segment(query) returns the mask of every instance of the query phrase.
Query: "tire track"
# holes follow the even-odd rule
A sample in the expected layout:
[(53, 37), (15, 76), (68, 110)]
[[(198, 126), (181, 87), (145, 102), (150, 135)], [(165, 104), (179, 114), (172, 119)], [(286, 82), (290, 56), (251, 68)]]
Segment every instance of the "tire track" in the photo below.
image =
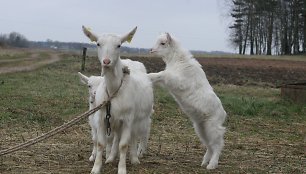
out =
[[(50, 56), (51, 57), (44, 60), (36, 62), (38, 63), (34, 63), (31, 65), (24, 66), (6, 67), (0, 67), (0, 74), (5, 74), (9, 73), (20, 72), (31, 71), (43, 66), (54, 63), (60, 60), (60, 58), (58, 54), (54, 53), (48, 53)], [(39, 59), (38, 54), (35, 53), (30, 56), (32, 57), (21, 59), (24, 60), (34, 60)], [(19, 61), (21, 60), (20, 58)]]

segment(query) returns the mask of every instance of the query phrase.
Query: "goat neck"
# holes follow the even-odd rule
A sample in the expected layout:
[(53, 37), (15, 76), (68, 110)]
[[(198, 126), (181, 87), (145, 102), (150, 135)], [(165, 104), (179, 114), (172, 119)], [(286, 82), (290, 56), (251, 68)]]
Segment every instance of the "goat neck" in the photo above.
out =
[(123, 69), (123, 65), (121, 60), (119, 57), (116, 63), (113, 67), (103, 67), (104, 76), (106, 85), (106, 89), (109, 95), (111, 95), (116, 91), (117, 91), (121, 84), (122, 80), (124, 76), (122, 69)]
[(190, 59), (190, 57), (192, 57), (189, 53), (188, 55), (186, 51), (181, 49), (182, 48), (176, 48), (180, 46), (178, 46), (174, 45), (170, 48), (171, 50), (167, 55), (162, 57), (162, 58), (166, 64), (166, 66), (170, 66), (180, 63), (184, 63)]

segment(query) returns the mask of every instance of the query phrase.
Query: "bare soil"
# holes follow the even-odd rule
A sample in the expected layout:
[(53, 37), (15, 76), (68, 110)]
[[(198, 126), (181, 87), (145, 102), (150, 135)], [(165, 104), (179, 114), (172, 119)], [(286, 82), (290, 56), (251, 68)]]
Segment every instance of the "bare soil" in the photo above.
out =
[[(219, 84), (250, 85), (254, 85), (276, 87), (280, 85), (302, 81), (306, 81), (306, 59), (303, 61), (277, 60), (251, 59), (231, 58), (198, 58), (199, 63), (202, 64), (204, 70), (211, 84)], [(139, 57), (134, 59), (143, 62), (147, 68), (149, 72), (158, 72), (164, 69), (165, 66), (161, 58), (147, 58)]]

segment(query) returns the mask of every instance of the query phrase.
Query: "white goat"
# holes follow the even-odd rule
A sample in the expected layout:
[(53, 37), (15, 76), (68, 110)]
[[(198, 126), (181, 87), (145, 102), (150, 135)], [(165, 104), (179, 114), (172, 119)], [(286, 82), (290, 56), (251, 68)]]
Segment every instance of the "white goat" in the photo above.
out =
[[(89, 111), (97, 106), (95, 103), (95, 97), (97, 89), (101, 82), (103, 83), (104, 79), (103, 77), (99, 76), (92, 76), (88, 77), (79, 72), (78, 73), (78, 74), (82, 83), (88, 86), (89, 96)], [(97, 124), (99, 120), (98, 116), (95, 114), (89, 116), (89, 124), (91, 128), (91, 131), (93, 143), (93, 148), (92, 153), (89, 159), (90, 161), (94, 161), (96, 152), (97, 132)], [(106, 153), (108, 157), (109, 154), (109, 150), (110, 152), (109, 144), (106, 148)]]
[(224, 145), (224, 140), (223, 138), (225, 129), (222, 125), (226, 117), (226, 113), (224, 110), (220, 100), (214, 92), (206, 77), (205, 72), (203, 71), (201, 66), (195, 58), (187, 51), (182, 48), (176, 40), (171, 37), (169, 33), (160, 35), (155, 45), (150, 52), (161, 56), (166, 65), (165, 70), (158, 73), (150, 73), (149, 76), (154, 84), (158, 84), (168, 89), (171, 94), (184, 112), (190, 117), (196, 132), (204, 145), (206, 145), (207, 149), (202, 162), (202, 166), (208, 163), (207, 169), (215, 169), (218, 165), (219, 156)]
[[(89, 98), (89, 110), (90, 110), (96, 107), (95, 101), (95, 97), (97, 89), (100, 84), (100, 83), (104, 83), (104, 78), (101, 76), (92, 76), (88, 77), (82, 73), (78, 72), (78, 74), (82, 83), (88, 86)], [(90, 116), (89, 117), (89, 124), (91, 128), (91, 131), (93, 143), (93, 148), (92, 153), (89, 159), (89, 161), (94, 161), (96, 155), (97, 133), (97, 129), (98, 125), (97, 124), (99, 121), (99, 115), (95, 114)], [(139, 133), (143, 133), (140, 137), (140, 145), (138, 149), (137, 155), (141, 158), (143, 154), (146, 154), (148, 140), (150, 131), (151, 119), (149, 119), (146, 127), (143, 128), (145, 129)], [(128, 59), (123, 59), (122, 61), (124, 65), (130, 68), (132, 72), (136, 71), (140, 71), (147, 74), (145, 66), (142, 63)], [(107, 159), (109, 155), (111, 150), (111, 146), (113, 141), (113, 134), (110, 134), (112, 135), (107, 137), (106, 153), (106, 157)], [(113, 148), (116, 149), (113, 153), (117, 154), (117, 146)], [(153, 114), (153, 109), (152, 112)]]
[[(118, 137), (120, 157), (118, 168), (118, 174), (126, 174), (126, 155), (129, 143), (130, 145), (130, 155), (131, 163), (139, 163), (136, 148), (132, 148), (137, 146), (137, 138), (148, 125), (152, 111), (153, 103), (153, 91), (151, 82), (146, 73), (139, 71), (134, 71), (131, 69), (130, 75), (125, 75), (122, 70), (124, 66), (120, 57), (120, 45), (126, 41), (130, 41), (136, 31), (136, 28), (124, 36), (119, 36), (112, 34), (105, 34), (98, 37), (98, 36), (83, 26), (84, 33), (93, 41), (97, 42), (98, 50), (98, 57), (102, 66), (102, 75), (104, 76), (105, 82), (100, 84), (96, 93), (96, 104), (99, 104), (118, 91), (116, 97), (111, 100), (111, 112), (110, 125), (111, 129), (114, 134), (114, 138)], [(100, 119), (97, 131), (97, 150), (95, 162), (91, 173), (95, 174), (100, 172), (102, 167), (102, 159), (103, 149), (106, 143), (106, 132), (105, 119)], [(115, 158), (112, 148), (110, 156), (106, 159), (106, 163), (112, 162)], [(103, 108), (96, 113), (102, 118), (104, 117), (107, 109)]]

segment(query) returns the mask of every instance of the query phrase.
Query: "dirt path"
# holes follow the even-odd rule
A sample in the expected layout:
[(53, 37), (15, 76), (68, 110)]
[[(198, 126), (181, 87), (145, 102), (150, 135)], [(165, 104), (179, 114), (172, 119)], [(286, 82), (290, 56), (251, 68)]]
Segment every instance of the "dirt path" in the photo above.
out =
[(4, 59), (0, 60), (0, 63), (7, 63), (11, 62), (24, 61), (29, 61), (37, 59), (39, 55), (38, 53), (35, 53), (33, 54), (29, 57), (25, 58), (11, 59)]
[(31, 61), (38, 60), (36, 63), (34, 63), (30, 65), (20, 65), (12, 67), (0, 67), (0, 74), (4, 74), (9, 73), (27, 71), (31, 71), (43, 66), (59, 61), (60, 59), (59, 55), (55, 53), (49, 53), (47, 54), (51, 56), (50, 57), (42, 60), (39, 60), (40, 58), (38, 53), (32, 53), (30, 57), (27, 57), (20, 59), (5, 60), (1, 60), (0, 63), (8, 62), (21, 61)]

